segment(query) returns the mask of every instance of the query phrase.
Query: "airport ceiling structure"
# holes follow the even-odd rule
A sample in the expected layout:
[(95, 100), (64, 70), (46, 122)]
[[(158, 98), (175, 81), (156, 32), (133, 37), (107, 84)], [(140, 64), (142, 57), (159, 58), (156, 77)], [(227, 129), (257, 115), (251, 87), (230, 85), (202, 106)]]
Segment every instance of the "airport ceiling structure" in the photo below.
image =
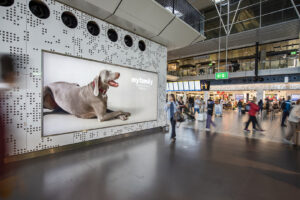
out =
[[(151, 40), (159, 43), (165, 46), (170, 50), (178, 49), (205, 39), (204, 35), (190, 26), (190, 25), (183, 21), (177, 14), (173, 14), (168, 8), (163, 6), (155, 0), (58, 0), (60, 2), (90, 14), (98, 18), (120, 27)], [(186, 3), (186, 0), (182, 1), (182, 3)]]

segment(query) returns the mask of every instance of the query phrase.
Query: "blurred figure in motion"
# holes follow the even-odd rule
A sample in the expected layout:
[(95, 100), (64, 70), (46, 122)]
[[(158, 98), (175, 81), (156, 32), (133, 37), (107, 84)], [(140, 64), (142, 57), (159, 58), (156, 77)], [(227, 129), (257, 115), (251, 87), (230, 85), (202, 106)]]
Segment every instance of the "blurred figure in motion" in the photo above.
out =
[[(290, 113), (289, 118), (288, 116), (288, 121), (290, 125), (290, 129), (286, 137), (284, 138), (283, 139), (284, 142), (289, 144), (293, 144), (293, 142), (291, 140), (294, 135), (296, 132), (300, 122), (300, 99), (298, 99), (295, 106), (293, 108)], [(297, 138), (296, 139), (297, 141)]]
[(7, 199), (12, 193), (13, 184), (15, 183), (14, 179), (9, 177), (6, 177), (4, 165), (4, 159), (6, 154), (5, 143), (5, 136), (6, 130), (5, 130), (3, 113), (4, 109), (1, 105), (6, 105), (2, 102), (4, 101), (3, 96), (4, 91), (6, 91), (10, 89), (15, 81), (14, 61), (13, 60), (10, 56), (6, 55), (1, 55), (0, 53), (0, 199)]
[(242, 101), (240, 99), (239, 102), (237, 104), (238, 110), (238, 114), (241, 114), (242, 109), (243, 105)]
[[(10, 56), (6, 55), (0, 55), (0, 98), (3, 98), (2, 97), (4, 91), (10, 89), (15, 80), (15, 74), (14, 69), (13, 60)], [(5, 147), (5, 130), (3, 118), (3, 109), (1, 105), (5, 105), (3, 104), (4, 103), (0, 104), (0, 178), (3, 175), (4, 171), (4, 167)], [(0, 99), (0, 103), (4, 100)]]
[[(246, 123), (245, 131), (249, 131), (248, 127), (250, 123), (251, 122), (252, 122), (253, 130), (258, 131), (263, 131), (263, 130), (258, 123), (256, 116), (256, 115), (260, 108), (259, 107), (255, 102), (256, 102), (256, 97), (253, 97), (253, 100), (249, 103), (250, 107), (249, 112), (249, 119)], [(260, 127), (258, 128), (260, 129), (256, 129), (256, 126)]]
[(263, 105), (263, 101), (261, 98), (259, 102), (258, 101), (259, 111), (259, 112), (262, 117)]
[(206, 126), (206, 130), (209, 131), (211, 126), (211, 124), (215, 127), (216, 127), (215, 123), (212, 120), (212, 118), (214, 110), (214, 102), (210, 97), (207, 102), (207, 117)]
[(176, 101), (175, 95), (174, 94), (170, 94), (169, 96), (169, 100), (166, 105), (165, 108), (166, 113), (167, 111), (167, 117), (169, 121), (170, 119), (171, 129), (171, 139), (173, 143), (176, 139), (176, 123), (175, 114), (179, 108), (179, 104)]
[(288, 96), (288, 100), (283, 102), (281, 105), (281, 108), (283, 112), (282, 114), (281, 127), (288, 127), (285, 124), (286, 119), (289, 115), (291, 108), (291, 100), (290, 102), (291, 96)]

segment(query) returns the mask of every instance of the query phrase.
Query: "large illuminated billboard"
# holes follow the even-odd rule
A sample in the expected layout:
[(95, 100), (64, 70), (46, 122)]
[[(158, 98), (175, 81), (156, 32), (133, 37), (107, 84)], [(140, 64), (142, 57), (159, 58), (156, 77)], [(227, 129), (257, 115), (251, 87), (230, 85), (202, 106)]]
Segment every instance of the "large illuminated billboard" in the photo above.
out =
[(153, 121), (157, 120), (157, 97), (158, 77), (156, 73), (132, 69), (126, 67), (107, 64), (95, 61), (78, 58), (46, 52), (43, 53), (43, 136), (53, 135), (72, 132), (129, 124), (148, 121)]

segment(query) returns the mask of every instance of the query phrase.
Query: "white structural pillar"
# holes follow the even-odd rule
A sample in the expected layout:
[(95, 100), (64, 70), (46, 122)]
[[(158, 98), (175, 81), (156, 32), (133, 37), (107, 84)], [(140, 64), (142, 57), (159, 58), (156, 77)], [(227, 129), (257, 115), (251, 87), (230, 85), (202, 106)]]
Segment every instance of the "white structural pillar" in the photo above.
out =
[(209, 97), (209, 91), (204, 91), (204, 100), (206, 104)]
[(264, 90), (262, 89), (257, 89), (256, 92), (257, 101), (261, 100), (262, 99), (263, 101), (264, 94)]

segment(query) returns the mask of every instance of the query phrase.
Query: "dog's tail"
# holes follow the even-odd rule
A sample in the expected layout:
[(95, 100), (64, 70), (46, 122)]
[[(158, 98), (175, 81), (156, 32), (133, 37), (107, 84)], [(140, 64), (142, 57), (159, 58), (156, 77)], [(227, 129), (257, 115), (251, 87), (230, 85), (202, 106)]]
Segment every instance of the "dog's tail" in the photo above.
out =
[(43, 108), (49, 109), (52, 110), (56, 110), (60, 109), (60, 108), (55, 101), (53, 94), (50, 87), (46, 86), (43, 89)]

